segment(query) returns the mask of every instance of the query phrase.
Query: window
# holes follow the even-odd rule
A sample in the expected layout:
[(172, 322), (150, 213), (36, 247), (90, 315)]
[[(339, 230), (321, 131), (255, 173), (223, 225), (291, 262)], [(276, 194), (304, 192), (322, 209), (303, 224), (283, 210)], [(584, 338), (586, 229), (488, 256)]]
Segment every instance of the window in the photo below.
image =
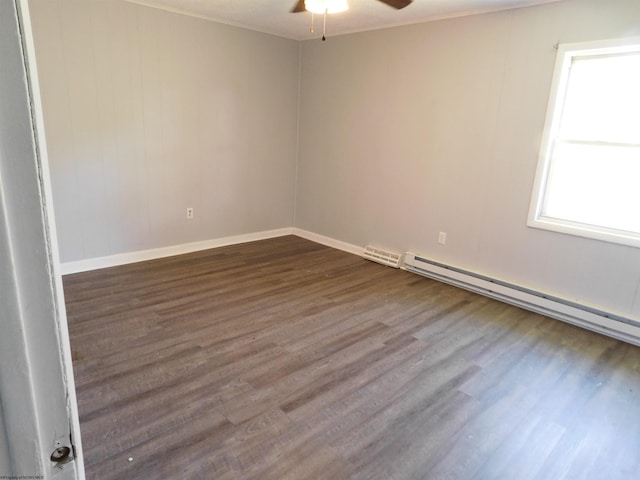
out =
[(585, 44), (559, 45), (557, 59), (528, 221), (529, 226), (640, 247), (640, 38), (617, 41), (595, 42)]

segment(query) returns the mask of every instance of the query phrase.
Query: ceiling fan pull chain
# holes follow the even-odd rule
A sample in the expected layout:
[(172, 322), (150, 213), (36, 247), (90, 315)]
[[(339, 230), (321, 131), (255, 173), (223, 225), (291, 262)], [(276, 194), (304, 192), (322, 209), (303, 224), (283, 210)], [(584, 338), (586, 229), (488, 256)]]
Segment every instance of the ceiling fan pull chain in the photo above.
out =
[(311, 12), (311, 18), (310, 33), (314, 33), (314, 14), (315, 13)]
[(326, 21), (327, 15), (327, 11), (326, 7), (324, 11), (323, 24), (323, 32), (322, 41), (325, 41), (326, 39), (325, 35), (326, 31)]

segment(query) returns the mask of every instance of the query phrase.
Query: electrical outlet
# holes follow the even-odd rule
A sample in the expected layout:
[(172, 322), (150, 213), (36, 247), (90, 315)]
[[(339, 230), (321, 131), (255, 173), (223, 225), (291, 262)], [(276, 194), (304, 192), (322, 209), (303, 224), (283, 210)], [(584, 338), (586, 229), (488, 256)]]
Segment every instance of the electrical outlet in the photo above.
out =
[(189, 208), (191, 207), (187, 208), (187, 215), (186, 213), (187, 219), (193, 219), (194, 215), (194, 211), (193, 208)]
[(438, 244), (444, 245), (446, 242), (446, 233), (444, 232), (439, 232), (438, 239)]

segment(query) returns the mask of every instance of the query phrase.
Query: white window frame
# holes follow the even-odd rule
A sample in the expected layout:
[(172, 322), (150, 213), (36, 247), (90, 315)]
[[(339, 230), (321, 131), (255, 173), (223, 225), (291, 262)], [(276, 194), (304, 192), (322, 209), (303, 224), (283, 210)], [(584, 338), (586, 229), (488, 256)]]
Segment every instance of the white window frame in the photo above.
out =
[(532, 192), (527, 223), (528, 226), (572, 235), (590, 238), (629, 246), (640, 247), (640, 234), (610, 229), (544, 216), (542, 211), (551, 161), (553, 146), (558, 133), (571, 64), (575, 57), (612, 54), (622, 54), (632, 52), (640, 52), (640, 36), (622, 39), (606, 40), (558, 45), (558, 49), (542, 138), (536, 174)]

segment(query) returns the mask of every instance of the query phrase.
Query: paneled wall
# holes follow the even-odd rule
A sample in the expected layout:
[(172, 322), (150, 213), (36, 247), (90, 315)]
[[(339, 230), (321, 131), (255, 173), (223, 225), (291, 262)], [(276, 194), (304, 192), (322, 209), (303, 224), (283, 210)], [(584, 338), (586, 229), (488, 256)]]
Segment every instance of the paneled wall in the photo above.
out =
[[(400, 252), (409, 250), (451, 264), (640, 320), (640, 249), (529, 228), (526, 222), (557, 44), (640, 34), (640, 3), (636, 0), (567, 0), (543, 5), (329, 38), (328, 42), (298, 42), (115, 0), (31, 0), (43, 97), (62, 261), (67, 262), (293, 226), (354, 245), (371, 244)], [(437, 244), (438, 232), (447, 232), (446, 245)], [(186, 220), (186, 207), (195, 208), (195, 219)]]
[[(62, 263), (287, 227), (293, 224), (298, 87), (299, 42), (116, 0), (30, 0), (53, 185), (54, 202)], [(194, 219), (186, 219), (186, 208), (194, 208)]]
[[(298, 180), (296, 226), (356, 245), (371, 244), (400, 252), (413, 251), (450, 264), (640, 319), (640, 249), (528, 228), (526, 222), (555, 57), (554, 44), (640, 35), (640, 3), (636, 0), (569, 0), (540, 6), (446, 20), (372, 32), (330, 38), (327, 42), (303, 42)], [(447, 232), (446, 245), (437, 244), (439, 232)]]

